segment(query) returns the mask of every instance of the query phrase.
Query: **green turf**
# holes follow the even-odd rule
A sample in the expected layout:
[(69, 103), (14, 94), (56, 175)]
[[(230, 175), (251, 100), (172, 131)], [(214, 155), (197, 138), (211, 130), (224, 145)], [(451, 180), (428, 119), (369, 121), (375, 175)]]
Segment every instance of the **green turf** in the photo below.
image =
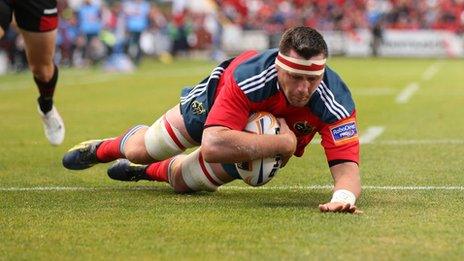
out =
[[(250, 189), (238, 180), (218, 192), (183, 195), (174, 194), (167, 185), (144, 182), (132, 184), (114, 182), (106, 177), (106, 164), (79, 173), (65, 170), (60, 163), (63, 153), (74, 144), (87, 139), (114, 136), (134, 124), (149, 124), (177, 102), (181, 88), (199, 82), (216, 64), (208, 62), (183, 60), (168, 65), (146, 60), (137, 72), (130, 74), (107, 74), (97, 69), (62, 69), (55, 101), (66, 123), (67, 135), (63, 146), (51, 147), (44, 138), (35, 105), (36, 90), (28, 73), (0, 77), (0, 190), (0, 239), (0, 260), (127, 259), (171, 260), (175, 259), (224, 260), (350, 259), (393, 260), (461, 260), (464, 255), (463, 190), (384, 190), (377, 188), (365, 189), (358, 205), (365, 213), (361, 215), (323, 214), (318, 212), (317, 205), (330, 199), (330, 189), (304, 188), (308, 186), (332, 184), (321, 146), (311, 143), (303, 158), (294, 158), (264, 189)], [(464, 144), (464, 109), (464, 60), (364, 59), (332, 58), (329, 63), (351, 87), (356, 102), (361, 135), (370, 126), (385, 126), (385, 131), (374, 143), (363, 145), (361, 170), (364, 186), (464, 186), (463, 166)], [(411, 82), (419, 83), (420, 89), (407, 104), (396, 104), (395, 97)], [(33, 187), (79, 187), (81, 190), (8, 191), (4, 188), (29, 188)], [(432, 64), (438, 64), (438, 73), (428, 81), (421, 76)]]

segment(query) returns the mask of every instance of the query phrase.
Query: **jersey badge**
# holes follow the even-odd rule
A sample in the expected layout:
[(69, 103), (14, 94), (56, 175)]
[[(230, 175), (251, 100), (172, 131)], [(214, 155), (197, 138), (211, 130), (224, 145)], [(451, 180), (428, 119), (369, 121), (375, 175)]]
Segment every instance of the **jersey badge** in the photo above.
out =
[(346, 121), (330, 128), (330, 130), (333, 140), (337, 145), (352, 141), (358, 139), (358, 133), (355, 121), (350, 121), (346, 122)]
[(200, 115), (205, 113), (206, 111), (203, 106), (202, 102), (197, 101), (193, 101), (191, 106), (193, 114)]

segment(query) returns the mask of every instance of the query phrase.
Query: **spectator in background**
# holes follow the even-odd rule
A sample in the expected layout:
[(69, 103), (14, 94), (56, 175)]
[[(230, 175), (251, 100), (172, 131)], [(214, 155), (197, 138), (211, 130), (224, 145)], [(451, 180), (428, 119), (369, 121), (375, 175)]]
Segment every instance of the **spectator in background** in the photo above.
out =
[(18, 72), (23, 71), (27, 69), (27, 63), (26, 54), (24, 48), (24, 42), (20, 34), (18, 33), (16, 28), (10, 28), (0, 42), (0, 46), (6, 53), (8, 60), (8, 65), (13, 71)]
[(172, 43), (168, 33), (168, 21), (162, 9), (161, 9), (155, 4), (151, 4), (151, 7), (149, 15), (149, 27), (141, 36), (140, 46), (144, 54), (153, 57), (157, 57), (160, 61), (164, 63), (168, 63), (172, 62), (172, 57), (170, 53)]
[[(58, 59), (57, 63), (64, 65), (70, 66), (74, 64), (73, 59), (75, 50), (77, 45), (76, 44), (79, 34), (79, 30), (77, 22), (77, 18), (72, 10), (68, 8), (63, 11), (60, 18), (61, 18), (58, 29), (57, 39), (56, 43), (58, 48)], [(57, 60), (57, 58), (54, 59)]]
[(205, 24), (205, 28), (211, 36), (211, 48), (212, 46), (211, 54), (211, 58), (216, 61), (226, 60), (226, 56), (227, 57), (222, 48), (223, 23), (224, 19), (222, 12), (220, 11), (214, 13), (209, 13), (206, 17)]
[(186, 9), (183, 14), (178, 14), (173, 17), (173, 21), (169, 25), (169, 33), (171, 37), (172, 41), (172, 49), (171, 53), (175, 56), (179, 54), (184, 54), (191, 48), (188, 41), (188, 37), (192, 29), (191, 25), (187, 20), (188, 15), (188, 11)]
[(383, 34), (382, 21), (380, 18), (374, 25), (371, 30), (372, 39), (371, 46), (372, 54), (375, 58), (376, 57), (379, 55), (379, 49), (382, 43), (383, 39)]
[(128, 0), (123, 2), (122, 9), (124, 16), (127, 31), (129, 36), (127, 46), (127, 52), (135, 64), (139, 64), (140, 60), (142, 54), (140, 46), (140, 37), (143, 31), (145, 31), (148, 27), (149, 18), (150, 10), (150, 4), (145, 0)]
[(85, 42), (84, 53), (83, 52), (84, 59), (89, 60), (94, 64), (100, 59), (95, 53), (97, 47), (98, 49), (98, 38), (100, 33), (102, 29), (102, 25), (101, 6), (92, 0), (85, 0), (83, 4), (78, 11), (78, 15), (79, 31), (83, 34), (85, 38)]
[(107, 53), (106, 59), (103, 65), (103, 69), (108, 72), (132, 72), (135, 68), (133, 61), (128, 56), (125, 51), (126, 49), (126, 22), (125, 16), (122, 10), (122, 4), (118, 2), (114, 2), (109, 8), (105, 8), (103, 13), (104, 27), (101, 38), (107, 49)]
[[(224, 58), (222, 39), (224, 31), (229, 31), (232, 27), (238, 30), (262, 30), (268, 35), (270, 47), (276, 46), (283, 31), (288, 28), (299, 25), (305, 25), (324, 31), (340, 31), (351, 37), (358, 38), (358, 30), (376, 30), (378, 20), (382, 18), (382, 28), (387, 29), (412, 30), (444, 30), (459, 34), (464, 34), (464, 0), (436, 0), (432, 1), (416, 0), (325, 0), (321, 1), (307, 0), (223, 0), (219, 1), (199, 0), (194, 1), (182, 0), (158, 1), (164, 6), (158, 9), (155, 4), (151, 4), (146, 0), (107, 0), (111, 5), (111, 9), (106, 8), (104, 0), (58, 0), (58, 12), (67, 5), (75, 11), (75, 15), (65, 9), (58, 29), (57, 42), (57, 61), (65, 64), (84, 65), (91, 61), (95, 63), (105, 56), (110, 56), (115, 52), (124, 56), (129, 55), (133, 63), (139, 63), (142, 53), (158, 57), (168, 63), (171, 59), (168, 49), (173, 55), (187, 53), (191, 50), (212, 50), (211, 58), (220, 60)], [(20, 48), (12, 48), (11, 41), (3, 41), (2, 46), (16, 66), (9, 66), (16, 69), (22, 68)], [(6, 0), (6, 4), (14, 1)], [(14, 55), (14, 50), (20, 50)]]

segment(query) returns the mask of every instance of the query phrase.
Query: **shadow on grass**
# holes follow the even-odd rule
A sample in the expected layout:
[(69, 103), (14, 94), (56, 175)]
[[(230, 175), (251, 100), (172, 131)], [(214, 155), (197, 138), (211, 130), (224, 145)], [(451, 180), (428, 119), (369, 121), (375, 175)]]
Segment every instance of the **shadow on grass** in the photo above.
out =
[(161, 184), (139, 186), (135, 185), (123, 186), (100, 186), (88, 187), (82, 186), (68, 189), (44, 190), (11, 191), (4, 193), (7, 204), (3, 207), (10, 208), (30, 208), (68, 209), (105, 208), (119, 207), (134, 209), (143, 208), (141, 209), (156, 208), (162, 206), (172, 206), (184, 209), (251, 209), (294, 209), (317, 208), (318, 204), (329, 200), (331, 193), (327, 190), (309, 190), (295, 189), (281, 190), (244, 188), (234, 189), (222, 189), (216, 192), (201, 192), (185, 194), (175, 193), (169, 185)]
[(182, 194), (174, 192), (169, 186), (159, 186), (145, 187), (134, 187), (132, 192), (139, 193), (149, 197), (155, 197), (159, 196), (165, 200), (174, 200), (178, 204), (185, 204), (194, 203), (200, 205), (204, 204), (208, 206), (221, 205), (227, 205), (227, 207), (237, 207), (241, 208), (246, 207), (255, 208), (259, 207), (266, 208), (314, 208), (330, 199), (331, 192), (323, 190), (303, 190), (299, 189), (277, 190), (268, 190), (256, 188), (256, 189), (244, 187), (244, 189), (223, 189), (216, 192), (201, 192)]

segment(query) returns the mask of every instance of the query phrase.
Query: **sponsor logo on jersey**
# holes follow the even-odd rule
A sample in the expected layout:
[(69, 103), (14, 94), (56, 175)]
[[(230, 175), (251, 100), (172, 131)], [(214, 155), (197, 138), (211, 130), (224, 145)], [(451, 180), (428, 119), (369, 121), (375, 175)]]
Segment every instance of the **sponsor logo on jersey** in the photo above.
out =
[(331, 134), (334, 141), (337, 144), (348, 142), (358, 138), (358, 133), (355, 121), (350, 121), (348, 122), (343, 122), (343, 123), (330, 128)]
[(295, 130), (301, 134), (306, 135), (312, 133), (315, 128), (312, 126), (306, 121), (302, 122), (296, 122), (293, 127), (294, 127)]
[(193, 114), (200, 115), (205, 113), (207, 111), (204, 108), (203, 104), (201, 102), (197, 101), (193, 101), (191, 106)]

